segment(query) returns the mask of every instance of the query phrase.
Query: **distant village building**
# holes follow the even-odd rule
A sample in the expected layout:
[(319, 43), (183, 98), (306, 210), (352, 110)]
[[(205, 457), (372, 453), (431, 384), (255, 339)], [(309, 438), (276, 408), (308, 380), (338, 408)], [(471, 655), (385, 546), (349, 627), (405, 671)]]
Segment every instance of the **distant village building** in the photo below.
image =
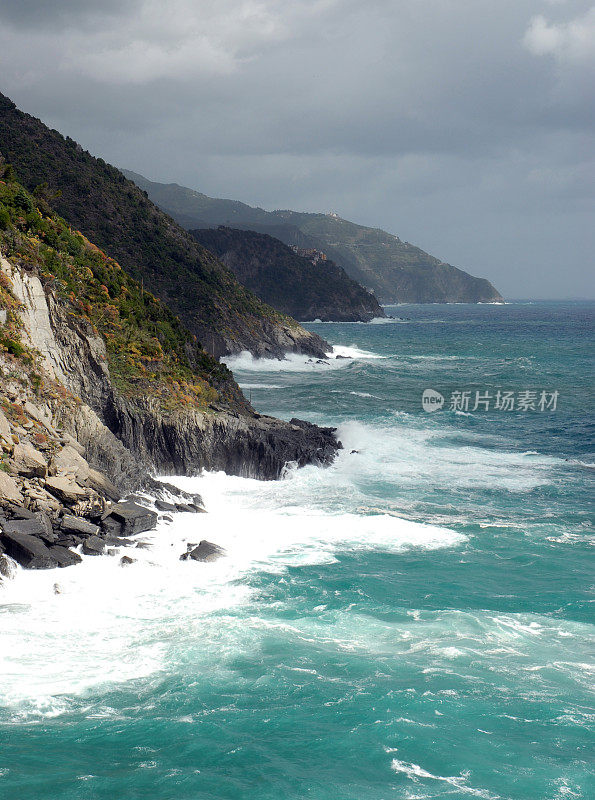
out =
[(310, 248), (301, 248), (295, 245), (290, 245), (291, 249), (299, 256), (304, 257), (311, 261), (314, 265), (321, 261), (323, 262), (327, 260), (327, 255), (323, 252), (316, 249)]

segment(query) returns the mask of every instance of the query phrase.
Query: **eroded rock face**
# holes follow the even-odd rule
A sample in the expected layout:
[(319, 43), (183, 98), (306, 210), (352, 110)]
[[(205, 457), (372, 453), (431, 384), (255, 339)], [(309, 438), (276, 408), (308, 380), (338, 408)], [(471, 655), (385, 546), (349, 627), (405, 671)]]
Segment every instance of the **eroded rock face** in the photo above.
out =
[(214, 414), (192, 411), (164, 416), (137, 405), (133, 408), (121, 406), (111, 422), (122, 439), (131, 443), (145, 463), (153, 459), (162, 474), (197, 474), (202, 470), (224, 471), (229, 474), (268, 480), (279, 479), (288, 463), (301, 467), (308, 464), (327, 465), (331, 463), (340, 447), (333, 428), (322, 428), (298, 419), (288, 422), (261, 415), (244, 415), (223, 410)]

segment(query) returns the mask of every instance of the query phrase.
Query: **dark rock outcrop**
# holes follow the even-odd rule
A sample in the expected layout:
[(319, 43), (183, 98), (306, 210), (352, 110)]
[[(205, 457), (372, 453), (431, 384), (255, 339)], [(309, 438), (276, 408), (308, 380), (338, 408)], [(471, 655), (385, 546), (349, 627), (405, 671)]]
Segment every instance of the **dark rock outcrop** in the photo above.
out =
[(212, 562), (225, 555), (225, 550), (219, 546), (206, 540), (202, 540), (197, 547), (192, 546), (190, 550), (180, 556), (180, 560), (192, 560), (202, 562)]
[(105, 551), (106, 545), (104, 540), (92, 534), (85, 539), (82, 545), (82, 552), (86, 555), (102, 555)]
[(288, 462), (299, 467), (309, 464), (327, 465), (334, 459), (338, 446), (334, 428), (323, 428), (294, 418), (289, 423), (270, 417), (257, 415), (247, 416), (230, 413), (207, 414), (191, 411), (163, 417), (137, 407), (133, 410), (120, 406), (116, 419), (112, 420), (119, 437), (128, 444), (131, 451), (146, 461), (154, 460), (163, 474), (196, 474), (201, 470), (224, 471), (229, 474), (269, 480), (280, 478)]
[(139, 533), (151, 530), (156, 526), (158, 514), (133, 502), (123, 502), (115, 505), (110, 508), (108, 516), (103, 520), (102, 525), (110, 528), (110, 534), (114, 534), (117, 525), (119, 529), (116, 535), (123, 536), (132, 536)]
[(31, 569), (46, 569), (55, 567), (60, 565), (58, 559), (54, 557), (49, 547), (41, 539), (17, 528), (18, 523), (14, 523), (8, 531), (4, 526), (2, 538), (2, 543), (7, 554), (24, 567)]

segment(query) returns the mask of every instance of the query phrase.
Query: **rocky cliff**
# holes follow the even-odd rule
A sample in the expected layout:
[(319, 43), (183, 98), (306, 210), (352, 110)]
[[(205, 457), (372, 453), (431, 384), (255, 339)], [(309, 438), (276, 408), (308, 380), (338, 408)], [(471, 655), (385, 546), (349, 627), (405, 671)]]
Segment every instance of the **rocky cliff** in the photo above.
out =
[(16, 170), (20, 180), (28, 190), (35, 191), (38, 202), (45, 200), (74, 227), (115, 260), (131, 275), (167, 304), (212, 355), (217, 356), (248, 350), (256, 356), (281, 357), (287, 352), (300, 352), (321, 358), (330, 348), (321, 338), (305, 330), (293, 319), (271, 308), (238, 283), (233, 273), (197, 242), (171, 218), (151, 202), (146, 194), (114, 167), (92, 156), (75, 142), (21, 111), (7, 98), (0, 94), (0, 153)]
[(68, 548), (86, 541), (102, 552), (101, 535), (117, 537), (129, 519), (146, 518), (146, 509), (110, 507), (124, 494), (140, 488), (156, 492), (168, 492), (152, 478), (157, 474), (195, 474), (204, 468), (264, 479), (279, 478), (287, 465), (329, 464), (338, 448), (333, 429), (322, 429), (298, 420), (286, 422), (258, 415), (248, 404), (227, 369), (205, 353), (164, 306), (122, 271), (120, 266), (56, 216), (35, 206), (34, 198), (14, 181), (0, 180), (0, 440), (2, 459), (0, 466), (0, 548), (27, 566), (65, 566), (75, 563)]
[[(206, 466), (220, 465), (240, 474), (266, 478), (278, 477), (287, 461), (325, 463), (333, 449), (323, 448), (316, 428), (268, 420), (256, 414), (247, 403), (229, 370), (206, 353), (166, 307), (123, 271), (120, 265), (67, 225), (49, 210), (39, 210), (33, 197), (15, 181), (0, 181), (0, 212), (4, 219), (0, 238), (6, 315), (29, 350), (37, 352), (44, 371), (92, 409), (111, 433), (132, 452), (135, 464), (164, 473), (193, 473)], [(87, 417), (68, 414), (78, 436), (85, 437), (84, 447), (95, 447), (98, 437)], [(17, 352), (22, 343), (4, 337)], [(116, 478), (125, 486), (128, 481), (125, 470)], [(234, 456), (236, 437), (242, 456)]]

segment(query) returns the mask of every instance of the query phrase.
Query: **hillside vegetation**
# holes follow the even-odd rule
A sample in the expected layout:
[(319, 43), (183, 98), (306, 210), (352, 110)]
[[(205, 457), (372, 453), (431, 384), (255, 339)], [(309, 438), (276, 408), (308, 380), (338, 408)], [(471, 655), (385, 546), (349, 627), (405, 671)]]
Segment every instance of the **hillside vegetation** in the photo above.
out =
[[(0, 165), (0, 253), (23, 270), (37, 275), (73, 317), (99, 334), (105, 341), (111, 379), (122, 395), (131, 399), (151, 396), (157, 398), (164, 409), (190, 405), (197, 408), (205, 408), (214, 401), (243, 402), (229, 370), (205, 352), (196, 339), (164, 304), (124, 271), (119, 264), (53, 212), (44, 197), (31, 195), (15, 178), (13, 170)], [(19, 338), (15, 300), (3, 284), (0, 288), (0, 305), (7, 311), (7, 322), (2, 328), (1, 347), (17, 356), (25, 354)]]
[(114, 167), (84, 151), (76, 142), (47, 127), (40, 121), (20, 111), (8, 98), (0, 94), (0, 154), (15, 167), (20, 180), (27, 189), (44, 195), (60, 215), (92, 241), (171, 308), (214, 355), (248, 349), (257, 354), (281, 355), (288, 350), (301, 350), (319, 355), (324, 352), (325, 343), (302, 329), (296, 322), (268, 306), (239, 284), (232, 272), (201, 246), (183, 229), (149, 200), (146, 194)]
[(278, 239), (265, 234), (220, 226), (216, 228), (200, 229), (191, 231), (192, 235), (205, 247), (218, 256), (235, 274), (240, 282), (274, 308), (299, 320), (346, 321), (365, 321), (385, 315), (375, 297), (348, 276), (343, 269), (329, 259), (319, 259), (314, 264), (312, 258), (298, 254)]

